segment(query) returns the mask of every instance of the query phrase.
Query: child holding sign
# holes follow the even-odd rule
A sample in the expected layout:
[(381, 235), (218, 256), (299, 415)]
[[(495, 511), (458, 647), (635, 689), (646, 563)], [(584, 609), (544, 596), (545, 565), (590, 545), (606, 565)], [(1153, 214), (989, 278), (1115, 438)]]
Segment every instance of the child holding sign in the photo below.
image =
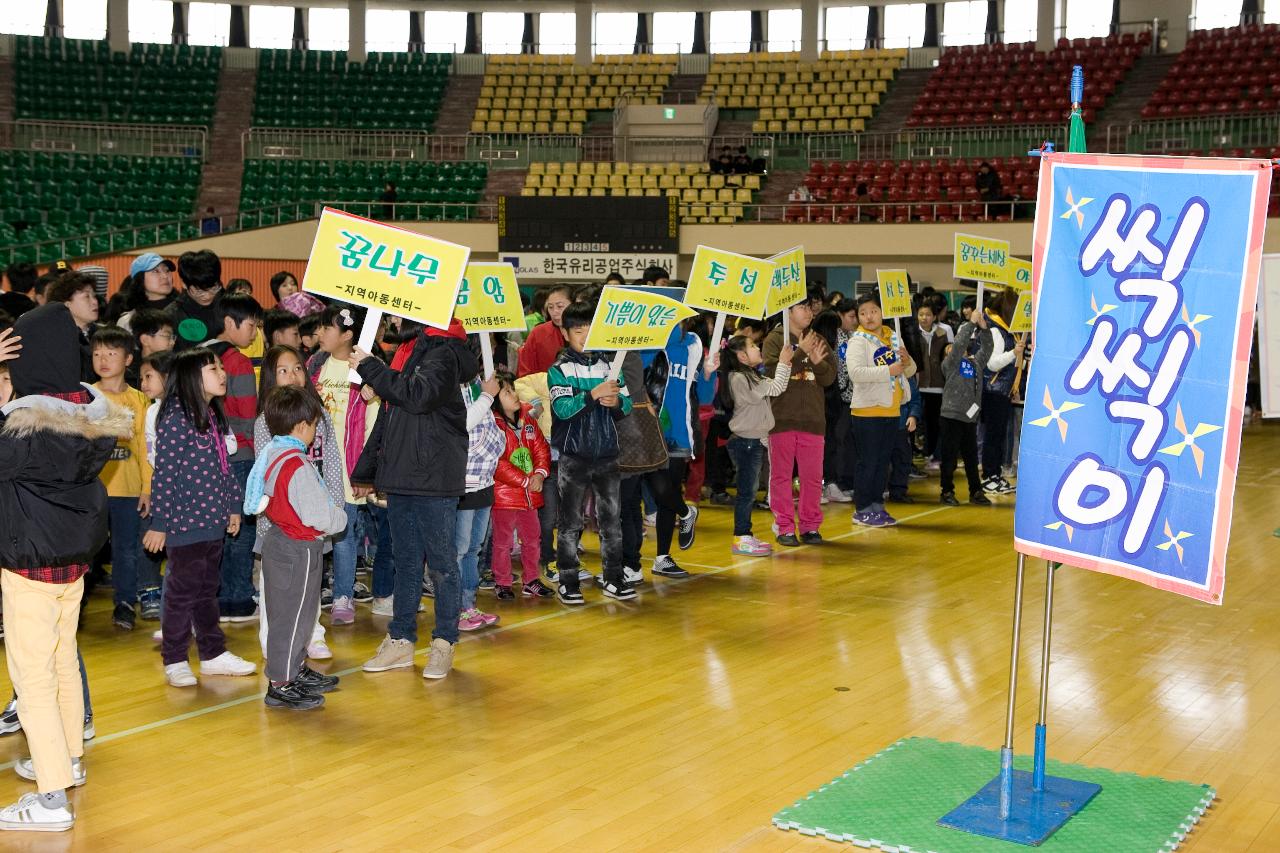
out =
[(587, 487), (593, 489), (601, 546), (605, 597), (621, 600), (635, 599), (637, 593), (623, 580), (621, 556), (619, 445), (615, 421), (631, 413), (631, 401), (625, 385), (609, 379), (610, 363), (601, 353), (584, 351), (595, 309), (588, 303), (573, 303), (561, 315), (561, 331), (567, 344), (547, 373), (553, 421), (552, 444), (560, 453), (558, 472), (559, 493), (558, 590), (559, 600), (568, 606), (585, 604), (579, 585), (577, 548), (583, 527), (582, 508)]
[(883, 501), (893, 445), (898, 433), (901, 406), (911, 398), (907, 380), (916, 373), (916, 366), (897, 335), (884, 325), (880, 307), (874, 295), (865, 295), (858, 300), (858, 327), (851, 337), (846, 354), (847, 368), (852, 387), (851, 413), (857, 454), (855, 481), (855, 510), (853, 521), (864, 526), (881, 527), (895, 525), (897, 521), (885, 511)]

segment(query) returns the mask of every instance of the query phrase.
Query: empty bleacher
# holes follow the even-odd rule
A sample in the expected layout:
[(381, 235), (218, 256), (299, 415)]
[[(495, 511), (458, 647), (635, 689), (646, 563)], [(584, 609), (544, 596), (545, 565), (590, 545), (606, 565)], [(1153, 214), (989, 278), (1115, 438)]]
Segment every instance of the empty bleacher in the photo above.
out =
[[(397, 186), (396, 219), (468, 219), (468, 211), (462, 206), (479, 202), (486, 182), (487, 168), (484, 163), (471, 162), (310, 160), (304, 159), (259, 159), (246, 161), (240, 203), (242, 227), (293, 221), (314, 215), (314, 211), (300, 203), (323, 202), (377, 203), (388, 180)], [(295, 205), (263, 214), (249, 212), (281, 205)]]
[(1187, 117), (1277, 111), (1280, 107), (1280, 25), (1270, 24), (1226, 29), (1203, 30), (1195, 32), (1141, 113), (1143, 118)]
[[(3, 211), (3, 225), (0, 229), (0, 247), (73, 237), (81, 238), (69, 244), (67, 253), (74, 256), (133, 248), (132, 238), (120, 233), (109, 238), (108, 232), (154, 223), (169, 222), (191, 215), (200, 180), (200, 162), (181, 157), (139, 157), (0, 150), (0, 207)], [(166, 227), (163, 235), (177, 239), (181, 230), (177, 223)], [(41, 254), (40, 261), (52, 260), (56, 246)]]
[(129, 53), (111, 51), (106, 41), (97, 41), (15, 36), (14, 51), (15, 118), (89, 122), (121, 122), (178, 125), (207, 125), (211, 123), (222, 56), (221, 47), (134, 43)]
[(1085, 118), (1088, 122), (1106, 103), (1139, 57), (1150, 45), (1150, 32), (1073, 40), (1061, 39), (1050, 53), (1037, 52), (1033, 43), (966, 46), (945, 49), (907, 123), (907, 127), (921, 127), (999, 124), (1040, 124), (1064, 121), (1070, 105), (1067, 101), (1066, 84), (1074, 65), (1082, 65), (1086, 71)]
[(711, 65), (700, 94), (702, 101), (714, 100), (722, 108), (733, 110), (759, 110), (752, 127), (753, 133), (821, 133), (862, 131), (880, 103), (906, 57), (906, 50), (826, 51), (816, 63), (802, 63), (797, 53), (748, 53), (717, 56)]
[(572, 56), (538, 55), (502, 55), (490, 57), (471, 126), (472, 133), (577, 135), (582, 134), (591, 112), (612, 110), (621, 96), (636, 104), (657, 104), (678, 65), (677, 56), (655, 55), (602, 56), (590, 66), (574, 66)]
[(679, 199), (679, 213), (684, 223), (729, 223), (741, 220), (761, 187), (761, 176), (711, 174), (709, 163), (656, 163), (598, 162), (564, 163), (532, 163), (521, 194), (525, 196), (556, 197), (675, 197)]
[(253, 125), (267, 127), (344, 128), (364, 130), (430, 130), (434, 125), (446, 87), (453, 56), (446, 54), (370, 53), (364, 63), (348, 63), (346, 51), (261, 50), (254, 102)]

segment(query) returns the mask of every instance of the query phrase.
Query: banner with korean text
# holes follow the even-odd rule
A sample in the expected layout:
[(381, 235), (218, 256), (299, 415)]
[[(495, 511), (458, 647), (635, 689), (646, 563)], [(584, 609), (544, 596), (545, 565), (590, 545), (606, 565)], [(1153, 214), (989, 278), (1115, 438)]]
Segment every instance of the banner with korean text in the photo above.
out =
[(699, 245), (688, 277), (685, 304), (695, 309), (717, 312), (758, 319), (763, 318), (774, 275), (774, 263), (770, 260), (764, 260), (732, 252)]
[(1009, 285), (1009, 255), (1010, 249), (1008, 241), (960, 233), (956, 233), (954, 237), (953, 258), (953, 276), (957, 279), (966, 279), (995, 284), (1003, 287)]
[(804, 248), (799, 246), (773, 256), (767, 259), (775, 265), (771, 285), (766, 303), (765, 316), (772, 316), (804, 300), (807, 294), (807, 287)]
[(331, 208), (325, 208), (321, 216), (302, 285), (304, 292), (359, 305), (442, 329), (447, 328), (452, 318), (457, 294), (470, 254), (469, 248), (404, 229), (362, 218)]
[(672, 329), (683, 320), (694, 315), (695, 311), (683, 304), (663, 294), (639, 288), (609, 286), (603, 288), (584, 348), (589, 351), (606, 350), (660, 349), (665, 347)]
[(466, 266), (464, 277), (457, 296), (454, 314), (468, 333), (491, 332), (525, 331), (526, 323), (519, 290), (513, 266), (507, 263), (471, 263)]
[(1266, 161), (1163, 158), (1058, 153), (1042, 159), (1034, 240), (1034, 349), (1021, 436), (1014, 547), (1024, 554), (1120, 576), (1214, 604), (1221, 604), (1270, 173)]

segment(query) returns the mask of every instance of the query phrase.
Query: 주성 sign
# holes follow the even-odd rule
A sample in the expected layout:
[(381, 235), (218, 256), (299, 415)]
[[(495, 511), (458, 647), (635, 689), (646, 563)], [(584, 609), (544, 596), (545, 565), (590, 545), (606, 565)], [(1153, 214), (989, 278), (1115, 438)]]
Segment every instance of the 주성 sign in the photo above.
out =
[(774, 274), (774, 263), (770, 260), (765, 260), (699, 245), (689, 274), (685, 303), (691, 308), (754, 318), (763, 318)]
[(665, 347), (672, 328), (696, 312), (682, 303), (661, 294), (634, 289), (610, 286), (603, 289), (585, 346), (587, 350), (659, 349)]
[(1015, 547), (1023, 553), (1128, 578), (1208, 602), (1221, 603), (1270, 172), (1265, 161), (1153, 158), (1055, 153), (1042, 158), (1035, 230), (1035, 349), (1026, 395), (1015, 524)]
[(526, 327), (518, 285), (512, 265), (507, 263), (472, 263), (467, 265), (454, 310), (454, 316), (461, 322), (468, 333), (485, 332), (525, 331)]
[(765, 316), (772, 316), (804, 300), (807, 294), (804, 251), (803, 247), (796, 247), (767, 259), (775, 265), (765, 311)]
[(911, 296), (909, 290), (907, 272), (903, 270), (881, 270), (877, 269), (877, 277), (882, 313), (885, 318), (893, 318), (908, 317), (912, 315), (911, 302)]
[(321, 215), (302, 285), (304, 292), (364, 306), (439, 328), (447, 328), (452, 317), (457, 294), (470, 253), (469, 248), (363, 218), (327, 207)]
[(958, 279), (967, 279), (1007, 286), (1009, 282), (1009, 245), (1007, 241), (958, 233), (954, 234), (953, 276)]

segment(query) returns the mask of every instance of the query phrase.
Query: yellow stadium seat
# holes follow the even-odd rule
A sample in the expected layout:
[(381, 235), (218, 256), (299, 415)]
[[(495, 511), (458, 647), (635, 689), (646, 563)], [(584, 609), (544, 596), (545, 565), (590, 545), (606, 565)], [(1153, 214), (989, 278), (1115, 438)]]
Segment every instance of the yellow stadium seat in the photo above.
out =
[(532, 197), (537, 195), (538, 191), (536, 188), (527, 186), (521, 189), (521, 197)]
[(545, 174), (547, 170), (544, 163), (540, 162), (535, 162), (530, 164), (529, 169), (529, 174), (540, 175)]
[(538, 197), (549, 197), (555, 195), (555, 190), (547, 187), (542, 187), (537, 192)]

